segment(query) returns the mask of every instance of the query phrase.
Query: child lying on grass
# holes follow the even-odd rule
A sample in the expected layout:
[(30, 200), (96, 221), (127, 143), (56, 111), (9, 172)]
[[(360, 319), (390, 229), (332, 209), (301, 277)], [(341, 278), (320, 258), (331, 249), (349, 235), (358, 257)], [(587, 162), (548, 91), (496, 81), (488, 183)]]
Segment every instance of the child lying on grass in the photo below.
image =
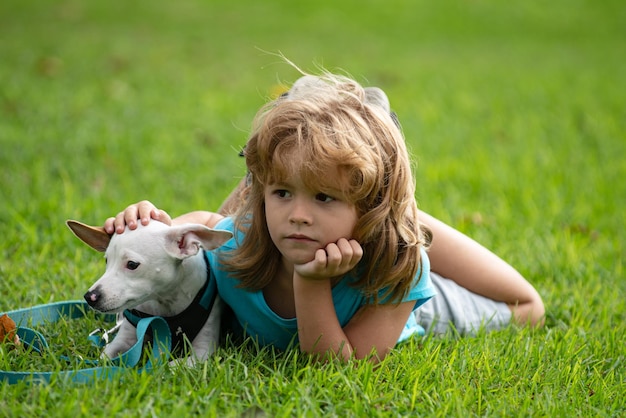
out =
[(481, 327), (495, 330), (511, 323), (535, 325), (543, 323), (544, 305), (536, 290), (513, 268), (478, 243), (417, 208), (414, 177), (404, 139), (395, 115), (391, 113), (386, 95), (378, 88), (364, 88), (350, 78), (326, 73), (320, 76), (305, 75), (294, 83), (289, 92), (264, 106), (256, 117), (251, 135), (243, 151), (249, 174), (219, 213), (195, 211), (173, 219), (146, 200), (132, 205), (104, 224), (108, 233), (122, 232), (127, 224), (132, 229), (153, 219), (172, 224), (194, 222), (233, 232), (235, 237), (208, 255), (221, 298), (232, 308), (240, 332), (283, 350), (296, 341), (303, 351), (322, 356), (382, 359), (398, 342), (425, 332), (445, 333), (453, 326), (459, 334), (473, 333)]

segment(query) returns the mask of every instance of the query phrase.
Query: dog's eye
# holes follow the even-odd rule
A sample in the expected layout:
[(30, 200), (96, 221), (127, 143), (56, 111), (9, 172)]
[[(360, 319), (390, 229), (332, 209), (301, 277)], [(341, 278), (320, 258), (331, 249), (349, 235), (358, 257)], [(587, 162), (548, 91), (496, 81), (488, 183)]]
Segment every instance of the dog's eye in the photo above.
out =
[(130, 270), (134, 270), (138, 268), (140, 264), (141, 263), (137, 262), (130, 260), (132, 261), (128, 261), (126, 267)]

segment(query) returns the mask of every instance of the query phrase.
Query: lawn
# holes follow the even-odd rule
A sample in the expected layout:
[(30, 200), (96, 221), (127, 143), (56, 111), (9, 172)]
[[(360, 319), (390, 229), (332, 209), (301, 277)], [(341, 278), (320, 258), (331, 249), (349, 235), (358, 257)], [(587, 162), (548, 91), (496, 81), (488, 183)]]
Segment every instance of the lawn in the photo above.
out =
[[(299, 352), (278, 353), (230, 344), (198, 368), (172, 371), (166, 367), (82, 386), (54, 378), (48, 385), (0, 384), (0, 416), (407, 416), (624, 416), (626, 412), (626, 288), (624, 270), (626, 231), (626, 9), (621, 1), (531, 1), (507, 3), (496, 1), (354, 0), (304, 2), (204, 1), (3, 0), (0, 9), (0, 312), (45, 303), (79, 299), (105, 266), (100, 255), (76, 240), (63, 223), (70, 218), (97, 225), (137, 200), (149, 199), (174, 216), (195, 209), (215, 210), (245, 172), (242, 159), (236, 158), (257, 109), (299, 75), (275, 55), (280, 52), (309, 72), (321, 67), (349, 73), (364, 84), (382, 86), (399, 116), (415, 163), (419, 206), (478, 240), (513, 265), (538, 288), (547, 308), (546, 325), (542, 330), (510, 329), (471, 338), (425, 338), (397, 348), (377, 369), (364, 363), (318, 365)], [(70, 367), (57, 359), (61, 353), (95, 359), (99, 353), (85, 342), (96, 318), (63, 323), (44, 331), (52, 347), (44, 357), (20, 355), (0, 348), (0, 369), (59, 370)]]

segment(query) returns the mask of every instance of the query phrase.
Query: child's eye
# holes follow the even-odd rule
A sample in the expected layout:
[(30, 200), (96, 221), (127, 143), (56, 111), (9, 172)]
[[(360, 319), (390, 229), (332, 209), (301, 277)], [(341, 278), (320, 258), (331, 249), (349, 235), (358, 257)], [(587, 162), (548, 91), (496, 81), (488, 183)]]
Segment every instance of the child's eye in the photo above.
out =
[(315, 199), (322, 202), (330, 202), (335, 200), (334, 198), (324, 193), (318, 193), (317, 195), (316, 193)]
[(277, 196), (281, 198), (285, 198), (290, 196), (290, 194), (287, 190), (283, 189), (278, 189), (273, 192), (276, 196)]

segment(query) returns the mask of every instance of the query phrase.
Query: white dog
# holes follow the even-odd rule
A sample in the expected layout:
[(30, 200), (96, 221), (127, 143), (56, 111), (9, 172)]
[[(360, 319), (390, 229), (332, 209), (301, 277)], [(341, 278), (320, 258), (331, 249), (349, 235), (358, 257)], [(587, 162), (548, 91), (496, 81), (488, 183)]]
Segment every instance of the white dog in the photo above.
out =
[(127, 230), (122, 234), (108, 235), (103, 228), (89, 226), (70, 219), (67, 224), (77, 237), (90, 246), (106, 254), (106, 271), (93, 285), (84, 296), (88, 304), (96, 310), (105, 313), (125, 313), (116, 337), (105, 348), (103, 354), (112, 358), (126, 351), (137, 342), (135, 326), (142, 317), (159, 316), (165, 318), (172, 332), (172, 351), (183, 348), (184, 337), (191, 342), (192, 351), (186, 362), (191, 366), (196, 361), (203, 361), (214, 352), (219, 342), (220, 324), (223, 304), (217, 295), (214, 301), (207, 301), (206, 291), (209, 284), (209, 266), (203, 250), (209, 250), (217, 247), (233, 236), (230, 232), (211, 229), (203, 225), (191, 224), (171, 227), (153, 220), (146, 226), (141, 225), (135, 230)]

